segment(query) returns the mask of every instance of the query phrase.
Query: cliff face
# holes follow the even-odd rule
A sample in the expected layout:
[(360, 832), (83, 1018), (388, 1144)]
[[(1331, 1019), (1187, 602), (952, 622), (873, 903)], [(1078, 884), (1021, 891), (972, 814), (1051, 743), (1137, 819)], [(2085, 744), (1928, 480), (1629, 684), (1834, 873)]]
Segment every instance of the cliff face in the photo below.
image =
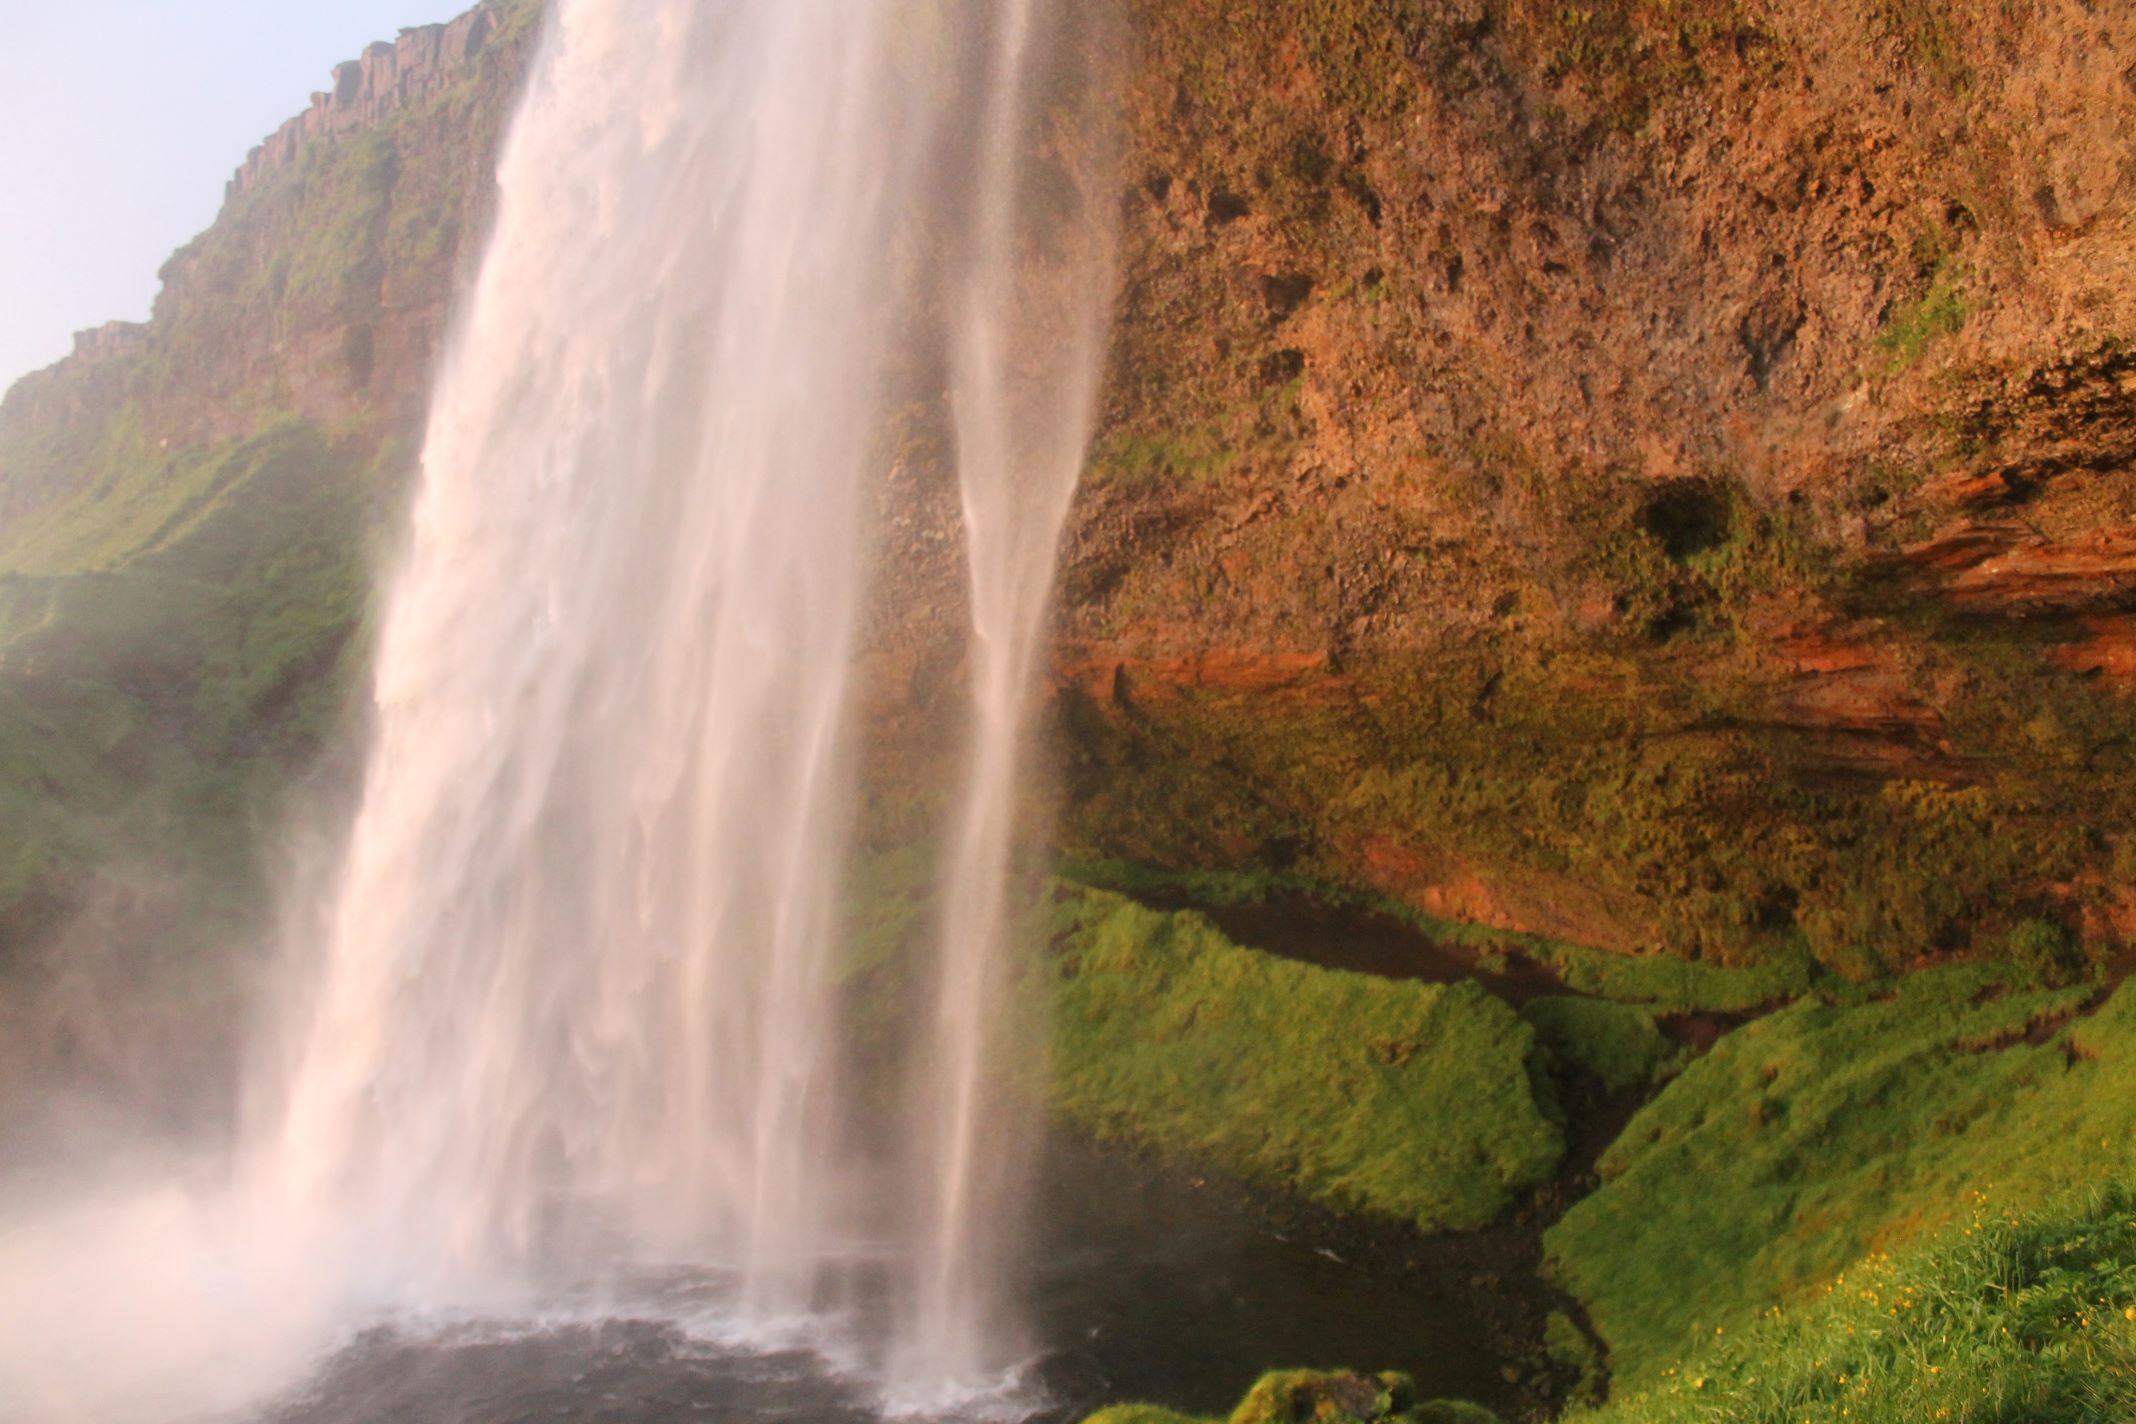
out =
[(15, 383), (0, 403), (0, 542), (18, 565), (31, 513), (173, 452), (249, 435), (277, 415), (402, 427), (419, 420), (452, 292), (488, 216), (494, 146), (528, 59), (538, 6), (527, 0), (490, 0), (450, 24), (416, 29), (336, 69), (334, 87), (252, 153), (233, 179), (217, 223), (167, 261), (150, 323), (112, 325), (78, 336), (73, 357)]
[[(1133, 0), (1121, 314), (1095, 458), (1068, 539), (1054, 680), (1071, 846), (1171, 866), (1275, 866), (1398, 894), (1429, 910), (1603, 945), (1748, 959), (1806, 952), (1855, 973), (2030, 933), (2117, 943), (2136, 882), (2136, 543), (2135, 442), (2136, 14), (2070, 1), (1635, 0), (1577, 8), (1526, 0)], [(289, 710), (345, 684), (364, 544), (404, 478), (451, 295), (485, 219), (498, 131), (531, 49), (533, 0), (491, 0), (463, 19), (374, 48), (248, 160), (215, 227), (172, 259), (152, 322), (86, 336), (74, 358), (17, 385), (0, 408), (0, 698), (28, 699), (22, 668), (74, 662), (75, 687), (137, 665), (54, 611), (165, 567), (175, 545), (263, 509), (255, 472), (354, 501), (321, 547), (319, 625), (229, 687), (181, 668), (127, 681), (122, 731), (72, 749), (89, 773), (174, 746), (198, 766), (301, 765), (323, 734)], [(883, 723), (954, 704), (960, 570), (933, 429), (940, 403), (919, 380), (909, 449), (889, 473), (894, 613), (877, 630)], [(15, 857), (0, 914), (83, 902), (91, 851), (57, 840)], [(230, 614), (264, 640), (265, 604)], [(9, 957), (47, 934), (15, 921)]]
[[(526, 8), (488, 2), (446, 23), (404, 29), (396, 41), (369, 45), (360, 58), (335, 66), (331, 89), (313, 94), (310, 108), (284, 123), (266, 142), (253, 149), (228, 186), (225, 196), (234, 198), (270, 174), (294, 164), (311, 144), (320, 138), (362, 132), (388, 122), (402, 113), (466, 80), (502, 23), (510, 40), (514, 16)], [(518, 68), (508, 59), (506, 69)]]
[(1140, 5), (1125, 289), (1106, 426), (1069, 553), (1062, 664), (1080, 756), (1072, 824), (1094, 846), (1169, 862), (1280, 862), (1397, 892), (1429, 908), (1603, 943), (1743, 957), (1803, 948), (1852, 971), (1993, 940), (2013, 920), (2043, 915), (2107, 940), (2124, 921), (2129, 849), (2130, 439), (2136, 428), (2131, 162), (2136, 160), (2136, 15), (2077, 4), (1471, 4)]

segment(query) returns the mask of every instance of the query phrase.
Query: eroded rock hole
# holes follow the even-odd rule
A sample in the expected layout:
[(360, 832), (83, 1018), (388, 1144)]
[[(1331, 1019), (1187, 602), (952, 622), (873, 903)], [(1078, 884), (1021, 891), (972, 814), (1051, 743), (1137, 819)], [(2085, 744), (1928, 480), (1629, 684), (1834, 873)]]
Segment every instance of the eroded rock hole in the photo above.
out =
[(1210, 196), (1207, 210), (1209, 227), (1225, 226), (1248, 215), (1251, 210), (1250, 205), (1245, 197), (1229, 189), (1218, 189)]
[(1717, 547), (1726, 541), (1730, 517), (1729, 503), (1721, 491), (1701, 481), (1685, 480), (1663, 484), (1648, 495), (1639, 513), (1640, 526), (1656, 540), (1669, 558), (1679, 562)]
[(1284, 321), (1296, 312), (1310, 296), (1316, 286), (1312, 276), (1300, 273), (1263, 276), (1261, 280), (1261, 291), (1269, 316), (1276, 322)]

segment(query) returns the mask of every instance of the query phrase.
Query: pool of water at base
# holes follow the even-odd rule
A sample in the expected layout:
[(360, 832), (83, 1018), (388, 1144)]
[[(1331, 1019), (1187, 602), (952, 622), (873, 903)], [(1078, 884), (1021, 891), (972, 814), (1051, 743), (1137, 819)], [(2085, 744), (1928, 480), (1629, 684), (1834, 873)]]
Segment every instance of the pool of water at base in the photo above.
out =
[[(1062, 1143), (1048, 1150), (1025, 1296), (1038, 1349), (1011, 1388), (971, 1405), (915, 1416), (888, 1409), (862, 1372), (841, 1365), (837, 1348), (745, 1346), (684, 1324), (688, 1309), (536, 1321), (462, 1321), (447, 1325), (380, 1324), (347, 1343), (300, 1389), (253, 1416), (261, 1424), (675, 1424), (699, 1420), (754, 1424), (874, 1424), (886, 1418), (1064, 1424), (1110, 1403), (1136, 1399), (1223, 1417), (1263, 1369), (1298, 1366), (1400, 1369), (1415, 1377), (1424, 1395), (1491, 1400), (1503, 1390), (1496, 1356), (1464, 1297), (1467, 1282), (1435, 1282), (1377, 1272), (1322, 1248), (1274, 1235), (1238, 1208), (1234, 1193), (1198, 1189), (1192, 1176), (1151, 1171), (1113, 1154)], [(690, 1282), (669, 1282), (666, 1300), (689, 1303)]]

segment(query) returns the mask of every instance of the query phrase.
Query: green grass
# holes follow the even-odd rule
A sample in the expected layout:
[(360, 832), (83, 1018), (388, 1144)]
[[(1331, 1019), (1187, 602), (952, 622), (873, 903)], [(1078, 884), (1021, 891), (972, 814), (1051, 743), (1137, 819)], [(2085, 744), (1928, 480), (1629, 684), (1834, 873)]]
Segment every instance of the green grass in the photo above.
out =
[[(126, 350), (42, 376), (48, 395), (10, 404), (0, 439), (0, 953), (7, 1001), (32, 1019), (40, 975), (82, 973), (46, 960), (56, 928), (87, 912), (111, 927), (95, 937), (114, 963), (90, 971), (132, 990), (109, 1010), (183, 1019), (194, 1004), (229, 1007), (242, 985), (230, 955), (266, 907), (264, 865), (298, 773), (345, 733), (364, 666), (373, 541), (404, 490), (422, 372), (407, 363), (371, 370), (378, 294), (396, 291), (405, 315), (447, 295), (492, 204), (488, 183), (468, 181), (486, 162), (516, 93), (541, 0), (510, 0), (485, 51), (449, 91), (413, 104), (366, 133), (313, 143), (297, 161), (263, 174), (225, 205), (215, 224), (170, 259), (151, 328)], [(293, 402), (334, 414), (334, 428), (284, 414)], [(195, 1043), (216, 1037), (205, 1021), (187, 1030)]]
[[(43, 524), (44, 573), (0, 575), (16, 606), (36, 612), (13, 623), (0, 649), (0, 917), (42, 892), (64, 903), (109, 866), (124, 876), (153, 871), (202, 914), (184, 935), (210, 939), (257, 899), (259, 871), (252, 835), (272, 817), (287, 770), (313, 753), (344, 718), (361, 660), (359, 631), (368, 603), (369, 542), (377, 521), (376, 471), (365, 474), (359, 451), (304, 423), (284, 420), (249, 440), (184, 453), (82, 497), (77, 509)], [(158, 488), (176, 470), (184, 490)]]
[[(1600, 1408), (1568, 1412), (1565, 1424), (2120, 1424), (2136, 1416), (2136, 1190), (2118, 1186), (2081, 1193), (2031, 1213), (2012, 1212), (1982, 1193), (1957, 1204), (1953, 1222), (1933, 1237), (1897, 1254), (1874, 1253), (1797, 1302), (1766, 1310), (1741, 1328), (1712, 1330), (1683, 1359)], [(1467, 1404), (1408, 1405), (1402, 1377), (1281, 1371), (1265, 1376), (1231, 1418), (1231, 1424), (1303, 1421), (1332, 1424), (1489, 1421), (1489, 1413)], [(1204, 1424), (1159, 1407), (1128, 1404), (1098, 1412), (1088, 1424)]]
[(2070, 1018), (2098, 991), (2009, 986), (2010, 971), (1954, 967), (1917, 974), (1878, 996), (1859, 990), (1842, 1002), (1807, 999), (1726, 1036), (1643, 1109), (1600, 1162), (1603, 1186), (1570, 1209), (1545, 1237), (1550, 1272), (1585, 1303), (1622, 1383), (1642, 1388), (1702, 1335), (1746, 1325), (1760, 1307), (1816, 1286), (1864, 1255), (1954, 1218), (1978, 1191), (2022, 1208), (2125, 1169), (2136, 1119), (2136, 991), (2121, 988), (2092, 1016)]
[(1940, 260), (1929, 273), (1923, 291), (1893, 309), (1875, 343), (1882, 356), (1881, 374), (1895, 374), (1918, 362), (1934, 343), (1961, 330), (1969, 313), (1963, 272), (1953, 260)]
[[(359, 453), (310, 425), (285, 418), (247, 440), (215, 449), (187, 452), (169, 463), (191, 475), (185, 495), (167, 500), (158, 518), (120, 518), (148, 500), (131, 486), (155, 487), (166, 481), (153, 469), (112, 492), (120, 507), (102, 522), (106, 538), (92, 555), (84, 542), (72, 542), (68, 571), (25, 580), (41, 588), (45, 614), (9, 640), (10, 655), (38, 661), (46, 680), (60, 676), (73, 686), (99, 682), (154, 700), (167, 712), (184, 711), (190, 738), (201, 747), (260, 734), (260, 718), (291, 697), (361, 617), (369, 601), (369, 545), (379, 518), (377, 477), (366, 478)], [(77, 516), (84, 526), (95, 525), (99, 502)]]
[[(1499, 1424), (1495, 1413), (1466, 1401), (1417, 1401), (1414, 1383), (1408, 1376), (1390, 1371), (1376, 1375), (1306, 1370), (1279, 1370), (1263, 1375), (1228, 1419), (1227, 1424)], [(1214, 1424), (1156, 1406), (1130, 1403), (1112, 1406), (1090, 1417), (1086, 1424)]]
[(1049, 1091), (1059, 1115), (1104, 1139), (1124, 1140), (1296, 1193), (1331, 1208), (1405, 1221), (1425, 1231), (1482, 1227), (1554, 1172), (1564, 1152), (1563, 1134), (1540, 1107), (1528, 1072), (1534, 1034), (1510, 1009), (1472, 983), (1438, 987), (1311, 968), (1240, 949), (1195, 913), (1156, 913), (1110, 892), (1064, 889), (1057, 895), (1050, 974), (1054, 1026)]
[(1592, 1074), (1612, 1096), (1655, 1085), (1679, 1063), (1682, 1053), (1663, 1036), (1651, 1012), (1639, 1006), (1570, 996), (1547, 996), (1524, 1004), (1520, 1014), (1555, 1058)]
[(1241, 452), (1221, 426), (1207, 425), (1196, 428), (1154, 435), (1120, 433), (1111, 440), (1093, 457), (1089, 478), (1098, 483), (1136, 487), (1160, 481), (1198, 483), (1220, 480), (1234, 468)]
[(1536, 946), (1533, 956), (1558, 972), (1566, 986), (1582, 994), (1642, 1006), (1658, 1014), (1705, 1012), (1729, 1014), (1750, 1012), (1796, 1000), (1824, 980), (1815, 963), (1803, 954), (1783, 954), (1766, 963), (1743, 966), (1720, 965), (1662, 954), (1626, 955), (1577, 946), (1544, 942)]
[(2136, 1192), (2119, 1187), (2033, 1214), (2010, 1213), (1984, 1194), (1954, 1204), (1960, 1220), (1930, 1244), (1893, 1256), (1874, 1256), (1797, 1304), (1771, 1311), (1747, 1329), (1715, 1334), (1704, 1349), (1596, 1413), (1572, 1416), (1590, 1424), (1936, 1424), (2114, 1424), (2136, 1417)]

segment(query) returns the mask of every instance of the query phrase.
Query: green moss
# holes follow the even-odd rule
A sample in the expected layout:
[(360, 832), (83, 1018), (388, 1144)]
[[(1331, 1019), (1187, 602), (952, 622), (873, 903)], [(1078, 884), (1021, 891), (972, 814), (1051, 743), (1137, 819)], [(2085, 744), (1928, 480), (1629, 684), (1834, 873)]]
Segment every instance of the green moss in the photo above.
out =
[(1434, 7), (1423, 0), (1323, 0), (1299, 6), (1298, 25), (1300, 35), (1328, 102), (1341, 111), (1381, 121), (1396, 117), (1415, 100), (1416, 76), (1412, 58), (1433, 31)]
[(1552, 1311), (1546, 1320), (1542, 1342), (1545, 1356), (1566, 1380), (1566, 1398), (1575, 1405), (1598, 1403), (1606, 1390), (1607, 1379), (1604, 1364), (1595, 1344), (1570, 1316), (1561, 1311)]
[(1592, 115), (1591, 126), (1603, 133), (1638, 131), (1660, 104), (1708, 84), (1714, 63), (1727, 65), (1762, 36), (1733, 0), (1659, 0), (1658, 4), (1629, 0), (1595, 0), (1587, 5), (1545, 0), (1530, 7), (1521, 24), (1543, 52), (1543, 75), (1554, 85), (1576, 85)]
[(1954, 260), (1944, 259), (1928, 275), (1924, 289), (1917, 295), (1893, 308), (1875, 342), (1882, 355), (1881, 374), (1893, 375), (1915, 364), (1935, 342), (1962, 329), (1968, 314), (1964, 275)]
[(1687, 960), (1664, 954), (1624, 955), (1575, 946), (1548, 944), (1538, 945), (1536, 958), (1558, 971), (1567, 987), (1592, 996), (1643, 1006), (1655, 1013), (1747, 1013), (1787, 1003), (1809, 992), (1821, 979), (1816, 966), (1805, 954), (1781, 955), (1765, 964), (1737, 967)]
[[(1279, 1370), (1263, 1375), (1228, 1419), (1227, 1424), (1499, 1424), (1495, 1413), (1467, 1401), (1417, 1401), (1414, 1382), (1406, 1375), (1388, 1371), (1377, 1375), (1307, 1370)], [(1086, 1424), (1214, 1424), (1143, 1403), (1112, 1406), (1090, 1417)]]
[(1947, 0), (1873, 0), (1872, 13), (1905, 48), (1932, 84), (1949, 94), (1962, 95), (1972, 88), (1974, 73), (1965, 56), (1965, 39), (1954, 30)]
[(1058, 1113), (1103, 1138), (1122, 1139), (1290, 1190), (1333, 1208), (1408, 1221), (1424, 1231), (1482, 1227), (1554, 1171), (1565, 1149), (1562, 1135), (1540, 1110), (1528, 1073), (1533, 1034), (1509, 1009), (1474, 985), (1431, 986), (1314, 969), (1238, 948), (1197, 915), (1156, 913), (1110, 893), (1062, 889), (1056, 909), (1050, 1094)]
[(1857, 992), (1846, 1003), (1808, 999), (1726, 1036), (1645, 1107), (1601, 1160), (1602, 1187), (1570, 1210), (1545, 1238), (1552, 1273), (1587, 1305), (1620, 1380), (1641, 1387), (1704, 1332), (1745, 1325), (1759, 1304), (1816, 1286), (1871, 1249), (1953, 1218), (1978, 1190), (2015, 1205), (2031, 1205), (2126, 1167), (2136, 1112), (2136, 992), (2124, 987), (2093, 1016), (2073, 1019), (2097, 991), (2011, 988), (2008, 971), (1960, 967), (1919, 973), (1878, 996)]
[(1893, 1256), (1874, 1255), (1799, 1303), (1773, 1310), (1744, 1329), (1711, 1332), (1702, 1348), (1594, 1414), (1573, 1416), (1589, 1424), (1686, 1424), (1723, 1419), (1744, 1424), (1927, 1424), (2097, 1424), (2136, 1417), (2136, 1192), (2116, 1187), (2038, 1212), (2012, 1212), (1999, 1199), (1979, 1194), (1952, 1204), (1955, 1223), (1933, 1242)]
[(1547, 996), (1523, 1005), (1520, 1016), (1535, 1030), (1541, 1043), (1558, 1059), (1600, 1079), (1605, 1091), (1613, 1095), (1653, 1086), (1678, 1063), (1680, 1052), (1663, 1036), (1652, 1014), (1640, 1006), (1567, 996)]
[(1092, 459), (1089, 478), (1095, 481), (1133, 487), (1160, 480), (1197, 482), (1220, 478), (1236, 464), (1238, 453), (1221, 427), (1209, 425), (1182, 432), (1149, 436), (1124, 432), (1115, 435)]
[(2067, 983), (2081, 976), (2087, 965), (2081, 945), (2067, 927), (2057, 922), (2032, 916), (2014, 925), (2006, 938), (2006, 952), (2011, 963), (2047, 984)]
[[(2018, 1211), (1984, 1193), (1954, 1203), (1951, 1223), (1928, 1240), (1894, 1254), (1872, 1253), (1797, 1302), (1759, 1313), (1739, 1326), (1706, 1330), (1682, 1358), (1593, 1411), (1574, 1406), (1567, 1424), (1925, 1424), (2102, 1424), (2136, 1417), (2136, 1190), (2115, 1186), (2082, 1192), (2044, 1207)], [(1475, 1405), (1424, 1405), (1417, 1414), (1353, 1412), (1320, 1401), (1332, 1389), (1346, 1389), (1361, 1402), (1376, 1380), (1288, 1371), (1267, 1377), (1232, 1420), (1489, 1420)], [(1575, 1324), (1558, 1314), (1548, 1329), (1554, 1359), (1567, 1366), (1593, 1355)], [(1128, 1404), (1093, 1416), (1093, 1424), (1199, 1424), (1170, 1411)]]
[[(1952, 751), (2009, 772), (1973, 785), (1927, 776), (1866, 777), (1840, 760), (1847, 752), (1779, 722), (1774, 702), (1791, 694), (1767, 658), (1706, 648), (1664, 658), (1633, 647), (1539, 647), (1509, 641), (1440, 649), (1430, 660), (1354, 661), (1329, 697), (1275, 703), (1193, 691), (1107, 708), (1071, 704), (1067, 723), (1077, 742), (1070, 841), (1085, 852), (1183, 867), (1283, 860), (1327, 882), (1365, 881), (1367, 860), (1393, 846), (1470, 867), (1480, 879), (1559, 906), (1564, 923), (1592, 918), (1591, 939), (1774, 973), (1799, 986), (1805, 958), (1852, 979), (1871, 979), (1930, 952), (1993, 947), (2005, 926), (2033, 912), (2040, 883), (2073, 883), (2102, 854), (2093, 835), (2129, 824), (2128, 771), (2104, 759), (2086, 782), (2009, 746), (2011, 727), (1986, 725)], [(2102, 707), (2099, 716), (2127, 725), (2128, 708)]]

